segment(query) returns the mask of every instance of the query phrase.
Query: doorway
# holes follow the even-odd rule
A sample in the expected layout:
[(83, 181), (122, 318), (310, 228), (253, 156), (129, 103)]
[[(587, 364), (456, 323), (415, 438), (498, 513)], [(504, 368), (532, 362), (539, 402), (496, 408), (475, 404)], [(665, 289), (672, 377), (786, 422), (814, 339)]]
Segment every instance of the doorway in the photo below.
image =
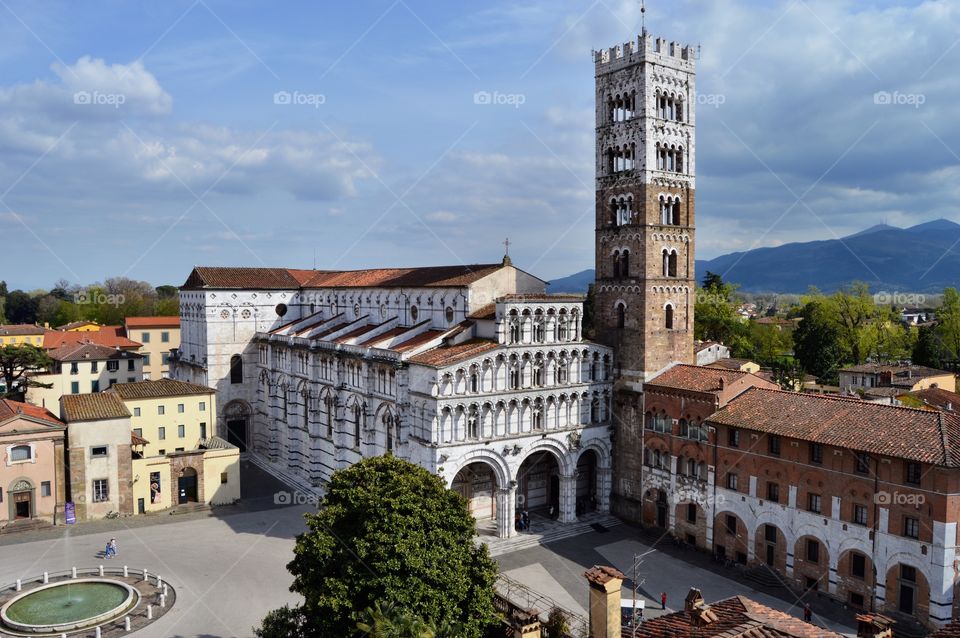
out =
[(27, 519), (31, 518), (32, 510), (32, 503), (31, 492), (19, 492), (13, 494), (14, 508), (14, 519)]
[(238, 447), (241, 452), (246, 452), (247, 430), (247, 419), (227, 420), (227, 434), (228, 442)]
[(767, 543), (766, 548), (766, 564), (772, 567), (774, 566), (775, 558), (775, 546)]
[(666, 493), (661, 490), (658, 493), (656, 504), (656, 524), (658, 528), (665, 529), (667, 528), (668, 506)]
[(178, 504), (184, 504), (198, 501), (197, 492), (197, 472), (193, 468), (187, 467), (182, 470), (178, 480)]

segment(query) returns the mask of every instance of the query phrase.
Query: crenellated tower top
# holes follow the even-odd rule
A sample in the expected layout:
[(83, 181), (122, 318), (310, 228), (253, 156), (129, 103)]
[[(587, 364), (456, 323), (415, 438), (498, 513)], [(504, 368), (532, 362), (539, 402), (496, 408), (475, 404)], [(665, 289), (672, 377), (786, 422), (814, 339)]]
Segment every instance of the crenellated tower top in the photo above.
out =
[(693, 71), (699, 48), (691, 45), (652, 36), (645, 32), (638, 36), (635, 41), (630, 41), (602, 50), (593, 51), (594, 61), (598, 72), (608, 72), (643, 61), (655, 62), (670, 67)]

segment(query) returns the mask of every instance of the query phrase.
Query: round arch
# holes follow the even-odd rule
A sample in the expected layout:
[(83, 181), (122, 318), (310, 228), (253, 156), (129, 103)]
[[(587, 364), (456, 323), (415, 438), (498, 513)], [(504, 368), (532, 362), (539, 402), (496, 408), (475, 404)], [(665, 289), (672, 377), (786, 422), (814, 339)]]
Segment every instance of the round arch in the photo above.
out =
[(488, 465), (493, 471), (496, 482), (496, 487), (501, 488), (507, 487), (510, 481), (511, 472), (507, 463), (498, 453), (488, 450), (475, 450), (465, 454), (453, 468), (446, 466), (440, 468), (446, 480), (448, 488), (452, 486), (457, 474), (469, 465), (478, 462)]

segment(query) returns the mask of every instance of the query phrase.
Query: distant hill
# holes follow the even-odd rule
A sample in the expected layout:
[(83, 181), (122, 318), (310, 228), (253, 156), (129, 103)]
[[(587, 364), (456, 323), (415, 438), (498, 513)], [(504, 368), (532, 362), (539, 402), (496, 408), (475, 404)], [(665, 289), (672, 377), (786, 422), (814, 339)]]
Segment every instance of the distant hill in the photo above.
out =
[(595, 277), (595, 273), (594, 269), (588, 269), (566, 277), (549, 282), (548, 291), (551, 293), (562, 293), (585, 294), (590, 284), (594, 282)]
[[(724, 280), (739, 284), (743, 291), (757, 292), (805, 293), (811, 284), (826, 292), (830, 292), (855, 280), (867, 282), (874, 291), (936, 293), (947, 287), (960, 285), (960, 225), (943, 218), (903, 229), (882, 223), (840, 239), (795, 243), (734, 253), (696, 262), (696, 275), (699, 280), (707, 270), (723, 275)], [(588, 284), (593, 281), (593, 270), (586, 270), (550, 283), (549, 292), (586, 292)]]

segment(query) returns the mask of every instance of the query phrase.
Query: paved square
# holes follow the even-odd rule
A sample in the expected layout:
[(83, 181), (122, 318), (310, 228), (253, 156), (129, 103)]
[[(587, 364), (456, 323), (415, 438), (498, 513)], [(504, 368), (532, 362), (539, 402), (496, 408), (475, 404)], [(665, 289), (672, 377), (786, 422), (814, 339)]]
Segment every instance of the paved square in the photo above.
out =
[[(646, 601), (646, 617), (655, 617), (665, 612), (660, 611), (660, 592), (667, 592), (667, 613), (681, 607), (690, 587), (699, 587), (708, 603), (735, 595), (744, 595), (765, 605), (801, 617), (801, 606), (757, 590), (748, 585), (684, 561), (651, 547), (648, 541), (639, 537), (635, 528), (623, 524), (604, 533), (593, 532), (540, 546), (525, 549), (495, 557), (503, 573), (538, 593), (568, 607), (570, 611), (586, 616), (588, 592), (584, 571), (594, 565), (601, 564), (614, 566), (632, 578), (633, 555), (645, 554), (639, 575), (641, 597)], [(815, 615), (815, 623), (848, 636), (857, 636), (854, 627)], [(623, 595), (629, 597), (629, 583), (625, 584)]]

